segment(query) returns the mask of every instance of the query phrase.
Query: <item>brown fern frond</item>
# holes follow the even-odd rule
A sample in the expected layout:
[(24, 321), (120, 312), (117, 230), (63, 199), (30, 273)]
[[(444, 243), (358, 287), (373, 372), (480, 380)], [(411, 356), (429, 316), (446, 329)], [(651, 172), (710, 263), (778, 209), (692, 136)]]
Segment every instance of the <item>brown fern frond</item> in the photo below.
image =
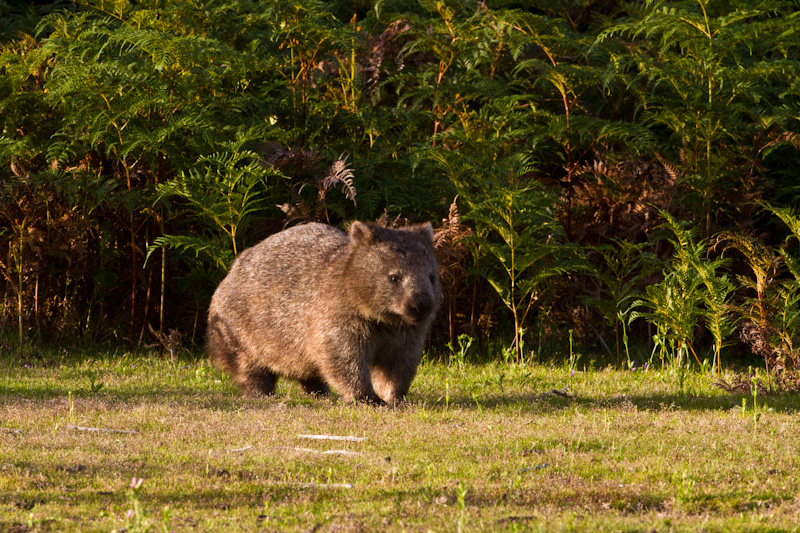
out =
[[(655, 156), (659, 162), (663, 166), (665, 170), (675, 183), (679, 182), (681, 174), (675, 166), (673, 165), (662, 156), (656, 152)], [(683, 151), (681, 153), (681, 160), (684, 160)]]
[(762, 397), (767, 394), (767, 390), (759, 379), (755, 379), (755, 376), (751, 373), (743, 375), (734, 375), (730, 383), (721, 377), (714, 385), (719, 388), (733, 394), (752, 394), (754, 386), (757, 390), (757, 395)]
[(383, 214), (376, 220), (376, 224), (383, 227), (392, 228), (404, 227), (409, 225), (410, 221), (406, 218), (399, 214), (396, 217), (392, 218), (389, 216), (388, 209), (385, 208)]
[(793, 132), (783, 132), (776, 137), (765, 144), (758, 149), (759, 154), (760, 153), (767, 149), (786, 142), (790, 143), (795, 149), (800, 149), (800, 134)]
[[(758, 380), (752, 372), (734, 375), (729, 381), (721, 379), (713, 385), (731, 394), (751, 395), (753, 392), (753, 386), (757, 387), (759, 397), (769, 394), (796, 394), (800, 389), (800, 375), (796, 372), (771, 372), (766, 376), (762, 375)], [(765, 379), (768, 387), (763, 386)]]
[(171, 360), (174, 361), (175, 353), (182, 349), (182, 341), (184, 334), (174, 329), (170, 328), (168, 333), (161, 332), (154, 329), (152, 325), (148, 321), (147, 327), (150, 332), (156, 339), (160, 345), (159, 354), (163, 353), (164, 351), (169, 352)]
[(356, 198), (357, 192), (354, 183), (354, 174), (352, 168), (348, 165), (346, 156), (341, 155), (330, 167), (324, 177), (318, 181), (318, 187), (324, 199), (324, 193), (335, 186), (341, 182), (345, 197), (356, 205)]
[(404, 43), (401, 36), (412, 28), (410, 24), (406, 19), (398, 19), (387, 26), (385, 30), (379, 35), (370, 36), (367, 41), (369, 51), (360, 61), (362, 65), (366, 92), (371, 95), (378, 90), (382, 77), (385, 78), (386, 70), (384, 64), (393, 64), (395, 69), (402, 69), (404, 65), (402, 54)]
[(434, 246), (437, 251), (441, 250), (444, 255), (455, 253), (459, 258), (465, 253), (469, 253), (464, 239), (472, 233), (470, 228), (462, 226), (460, 214), (458, 208), (458, 194), (454, 199), (449, 208), (448, 217), (442, 220), (442, 227), (435, 230), (434, 237)]
[(600, 159), (580, 165), (574, 171), (573, 207), (573, 230), (575, 238), (582, 243), (598, 243), (616, 235), (635, 242), (642, 242), (658, 223), (658, 208), (669, 210), (676, 192), (677, 181), (660, 162), (643, 159), (637, 159), (610, 164)]
[(456, 233), (460, 232), (461, 227), (460, 222), (460, 215), (458, 209), (458, 195), (456, 195), (453, 201), (450, 206), (448, 214), (448, 219), (445, 220), (446, 226)]
[(445, 286), (454, 286), (465, 277), (467, 270), (467, 262), (471, 255), (465, 239), (472, 233), (470, 228), (462, 226), (458, 209), (458, 196), (456, 196), (451, 204), (447, 218), (442, 220), (442, 226), (434, 231), (434, 246), (440, 265), (440, 269)]
[(286, 214), (287, 217), (284, 223), (284, 228), (297, 221), (308, 222), (313, 220), (317, 220), (313, 214), (310, 206), (305, 202), (300, 193), (305, 185), (301, 185), (298, 187), (290, 187), (289, 193), (293, 203), (278, 204), (277, 207)]

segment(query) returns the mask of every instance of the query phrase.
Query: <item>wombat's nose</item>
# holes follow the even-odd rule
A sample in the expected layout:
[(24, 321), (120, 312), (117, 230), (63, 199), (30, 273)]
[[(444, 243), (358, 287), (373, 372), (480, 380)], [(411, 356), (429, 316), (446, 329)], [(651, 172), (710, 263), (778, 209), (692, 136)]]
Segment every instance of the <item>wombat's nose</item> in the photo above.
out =
[(430, 313), (433, 307), (433, 302), (429, 295), (421, 294), (411, 300), (408, 305), (408, 314), (417, 320), (424, 318)]

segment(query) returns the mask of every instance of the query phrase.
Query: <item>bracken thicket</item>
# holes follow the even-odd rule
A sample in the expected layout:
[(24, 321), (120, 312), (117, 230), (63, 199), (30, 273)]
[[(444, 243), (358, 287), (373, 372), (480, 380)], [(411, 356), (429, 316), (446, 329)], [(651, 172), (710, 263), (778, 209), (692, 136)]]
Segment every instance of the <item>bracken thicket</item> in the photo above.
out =
[(645, 1), (297, 0), (111, 1), (24, 5), (0, 2), (0, 301), (1, 351), (11, 353), (37, 342), (109, 342), (166, 347), (202, 343), (204, 317), (214, 288), (238, 252), (286, 226), (313, 220), (339, 225), (353, 219), (380, 220), (387, 226), (432, 219), (446, 293), (442, 315), (430, 342), (443, 348), (465, 334), (490, 347), (500, 343), (507, 361), (573, 357), (578, 348), (620, 366), (636, 360), (713, 368), (755, 358), (776, 372), (796, 372), (800, 358), (800, 20), (796, 1), (727, 0)]

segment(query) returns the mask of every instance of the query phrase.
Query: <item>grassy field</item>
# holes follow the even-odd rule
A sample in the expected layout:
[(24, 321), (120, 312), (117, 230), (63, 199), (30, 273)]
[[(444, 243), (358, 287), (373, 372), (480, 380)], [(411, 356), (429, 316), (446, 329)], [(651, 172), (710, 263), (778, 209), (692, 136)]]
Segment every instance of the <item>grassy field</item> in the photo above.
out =
[[(230, 381), (203, 359), (164, 360), (149, 355), (64, 356), (0, 360), (0, 531), (500, 531), (792, 531), (800, 528), (800, 397), (727, 393), (714, 385), (715, 375), (664, 371), (572, 371), (559, 367), (424, 363), (405, 406), (394, 409), (345, 404), (334, 399), (305, 397), (293, 383), (281, 382), (276, 397), (264, 400), (242, 399)], [(352, 438), (345, 440), (311, 438), (307, 435)]]

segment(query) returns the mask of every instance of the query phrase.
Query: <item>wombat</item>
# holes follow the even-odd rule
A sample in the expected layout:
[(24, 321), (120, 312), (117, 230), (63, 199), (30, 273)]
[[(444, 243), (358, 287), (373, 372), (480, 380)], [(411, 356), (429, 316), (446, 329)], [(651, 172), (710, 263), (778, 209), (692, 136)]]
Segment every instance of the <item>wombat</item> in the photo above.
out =
[(394, 404), (400, 402), (409, 389), (421, 359), (423, 345), (442, 301), (441, 281), (433, 247), (433, 229), (429, 223), (395, 230), (361, 222), (352, 222), (348, 234), (328, 225), (313, 223), (293, 227), (273, 235), (241, 253), (211, 299), (208, 322), (208, 348), (213, 361), (231, 374), (244, 394), (256, 396), (273, 394), (278, 376), (298, 380), (307, 393), (327, 394), (330, 388), (345, 400)]

